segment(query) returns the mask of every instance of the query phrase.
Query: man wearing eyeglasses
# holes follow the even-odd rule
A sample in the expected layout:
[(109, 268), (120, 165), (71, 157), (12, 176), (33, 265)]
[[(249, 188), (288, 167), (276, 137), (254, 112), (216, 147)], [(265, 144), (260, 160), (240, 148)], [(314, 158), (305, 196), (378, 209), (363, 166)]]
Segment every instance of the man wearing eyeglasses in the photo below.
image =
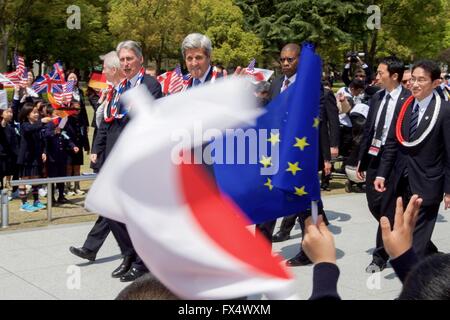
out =
[(404, 70), (403, 78), (401, 83), (404, 88), (408, 90), (411, 90), (410, 80), (411, 78), (411, 70), (409, 68)]
[[(297, 68), (299, 55), (301, 50), (300, 46), (294, 43), (289, 43), (282, 48), (279, 59), (282, 71), (282, 75), (273, 80), (269, 90), (269, 99), (272, 100), (276, 98), (280, 94), (286, 90), (295, 82), (297, 74)], [(276, 224), (276, 220), (263, 223), (257, 225), (257, 228), (271, 243), (273, 239), (272, 235)], [(293, 215), (288, 217), (283, 218), (282, 225), (281, 227), (284, 238), (277, 241), (282, 241), (288, 239), (290, 230), (294, 226), (297, 215)], [(276, 238), (279, 236), (275, 235), (273, 236)]]
[[(379, 222), (381, 216), (387, 214), (382, 209), (382, 201), (391, 201), (393, 197), (393, 192), (380, 193), (375, 190), (373, 182), (376, 178), (382, 155), (395, 110), (399, 109), (411, 94), (410, 91), (404, 88), (400, 85), (404, 74), (404, 63), (396, 57), (387, 57), (382, 59), (378, 67), (376, 76), (377, 84), (384, 89), (376, 93), (370, 101), (370, 106), (364, 131), (364, 135), (359, 150), (359, 162), (357, 170), (357, 177), (362, 180), (366, 177), (366, 196), (369, 209), (374, 218)], [(389, 256), (384, 249), (382, 240), (380, 227), (378, 227), (376, 239), (376, 247), (372, 254), (373, 258), (372, 261), (366, 269), (368, 273), (380, 272), (386, 267)], [(388, 217), (392, 222), (394, 215), (389, 215)]]
[[(375, 189), (379, 192), (385, 192), (389, 189), (394, 190), (396, 196), (402, 197), (404, 206), (413, 194), (417, 194), (423, 199), (413, 237), (413, 247), (420, 259), (437, 252), (437, 248), (431, 243), (431, 238), (441, 202), (444, 198), (445, 209), (450, 208), (450, 129), (450, 103), (444, 100), (436, 93), (435, 89), (440, 83), (440, 68), (437, 63), (427, 60), (416, 62), (412, 70), (411, 89), (414, 99), (405, 103), (395, 117), (382, 155), (381, 162), (374, 184)], [(395, 208), (392, 204), (385, 210), (393, 215)], [(392, 171), (392, 176), (388, 184), (386, 180)], [(386, 224), (380, 228), (391, 227)]]
[[(319, 162), (319, 167), (323, 168), (325, 161), (331, 161), (331, 156), (337, 156), (339, 141), (339, 127), (338, 112), (334, 95), (330, 90), (322, 90), (321, 95), (320, 115), (321, 121), (319, 129), (320, 135), (320, 140), (319, 144), (321, 152)], [(300, 47), (296, 44), (291, 43), (284, 46), (280, 54), (280, 62), (283, 75), (275, 79), (272, 83), (270, 90), (270, 97), (273, 99), (286, 90), (296, 81), (297, 74), (298, 58), (300, 54)], [(276, 220), (257, 225), (258, 230), (270, 241), (277, 242), (288, 240), (290, 232), (294, 226), (297, 216), (302, 230), (304, 231), (307, 214), (305, 211), (297, 215), (293, 215), (283, 218), (281, 224), (279, 232), (272, 236), (276, 222)], [(312, 262), (304, 252), (300, 244), (300, 249), (297, 255), (287, 261), (286, 264), (291, 267), (311, 264)], [(322, 202), (319, 205), (319, 214), (321, 214), (326, 224), (328, 223), (323, 207)], [(331, 171), (331, 163), (327, 170)]]
[(298, 58), (301, 50), (299, 45), (292, 43), (288, 43), (290, 44), (285, 45), (281, 51), (279, 60), (281, 65), (282, 75), (273, 80), (270, 89), (269, 94), (270, 100), (272, 100), (294, 83), (296, 79), (297, 73)]

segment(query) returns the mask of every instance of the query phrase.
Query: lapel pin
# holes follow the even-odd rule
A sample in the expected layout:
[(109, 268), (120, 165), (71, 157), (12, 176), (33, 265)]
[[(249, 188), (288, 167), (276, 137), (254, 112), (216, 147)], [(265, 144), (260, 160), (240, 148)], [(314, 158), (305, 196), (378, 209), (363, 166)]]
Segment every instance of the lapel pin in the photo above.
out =
[(425, 120), (428, 120), (430, 118), (427, 116), (426, 115)]

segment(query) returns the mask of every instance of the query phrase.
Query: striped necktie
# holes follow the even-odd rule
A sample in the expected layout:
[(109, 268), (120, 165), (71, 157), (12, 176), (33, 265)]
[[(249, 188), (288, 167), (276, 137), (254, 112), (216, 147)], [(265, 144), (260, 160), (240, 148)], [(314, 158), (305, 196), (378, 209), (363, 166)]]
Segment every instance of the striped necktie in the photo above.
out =
[(410, 141), (412, 137), (413, 137), (417, 130), (419, 118), (419, 105), (418, 103), (414, 106), (413, 111), (411, 116), (410, 127), (409, 135)]

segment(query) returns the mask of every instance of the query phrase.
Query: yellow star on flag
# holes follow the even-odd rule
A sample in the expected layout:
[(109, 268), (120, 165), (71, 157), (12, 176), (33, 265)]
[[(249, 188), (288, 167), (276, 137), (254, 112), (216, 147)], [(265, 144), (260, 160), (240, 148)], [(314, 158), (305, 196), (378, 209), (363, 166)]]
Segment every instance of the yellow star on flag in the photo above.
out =
[(300, 197), (308, 194), (305, 190), (305, 186), (304, 186), (300, 188), (294, 187), (296, 192), (294, 193), (299, 196), (300, 196)]
[(272, 164), (271, 157), (262, 156), (262, 160), (259, 163), (263, 165), (265, 169), (266, 168), (272, 166)]
[(271, 135), (270, 139), (267, 140), (270, 142), (271, 142), (272, 146), (275, 146), (276, 144), (281, 142), (280, 138), (280, 134), (279, 133), (277, 134), (271, 133)]
[(314, 122), (313, 126), (314, 128), (318, 128), (320, 123), (320, 120), (317, 116), (315, 119), (314, 117)]
[(297, 162), (293, 164), (289, 162), (288, 163), (289, 168), (285, 171), (290, 172), (295, 176), (297, 171), (301, 171), (302, 169), (298, 167), (299, 163)]
[(299, 148), (303, 151), (304, 151), (305, 147), (311, 145), (307, 143), (307, 137), (302, 137), (304, 138), (300, 139), (296, 137), (295, 140), (296, 138), (296, 145), (295, 143), (294, 147), (298, 147)]
[(270, 191), (273, 189), (272, 180), (269, 178), (267, 178), (267, 182), (263, 185), (267, 187), (268, 187)]

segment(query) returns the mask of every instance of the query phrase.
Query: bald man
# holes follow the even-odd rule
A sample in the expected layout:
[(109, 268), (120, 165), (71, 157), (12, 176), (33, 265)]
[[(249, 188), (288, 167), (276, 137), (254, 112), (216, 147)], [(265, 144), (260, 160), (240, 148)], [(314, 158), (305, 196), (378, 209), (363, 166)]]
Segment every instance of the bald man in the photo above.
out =
[(271, 85), (269, 92), (269, 98), (272, 100), (295, 82), (297, 73), (297, 68), (299, 55), (301, 50), (299, 45), (292, 43), (290, 43), (284, 46), (280, 54), (280, 59), (279, 59), (282, 71), (283, 74), (274, 80)]

